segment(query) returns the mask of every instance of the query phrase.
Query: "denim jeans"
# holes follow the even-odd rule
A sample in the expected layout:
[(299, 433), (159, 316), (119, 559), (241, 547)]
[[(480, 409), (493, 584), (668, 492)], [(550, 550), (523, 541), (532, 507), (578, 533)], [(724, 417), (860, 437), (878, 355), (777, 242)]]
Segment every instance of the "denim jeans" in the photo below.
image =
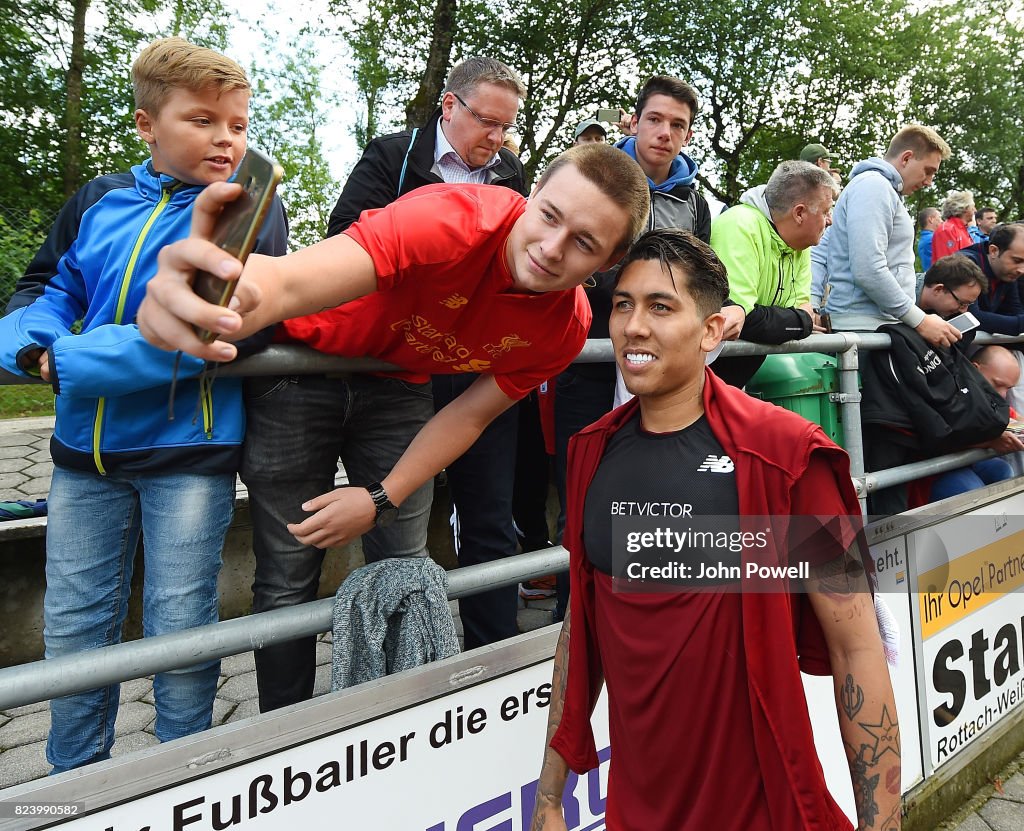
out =
[(931, 500), (936, 501), (984, 487), (991, 484), (1013, 478), (1013, 472), (1009, 463), (1002, 458), (994, 457), (976, 462), (966, 467), (948, 471), (936, 477), (932, 484)]
[[(241, 475), (249, 491), (256, 569), (253, 587), (255, 613), (312, 601), (317, 597), (324, 550), (299, 543), (285, 525), (302, 521), (310, 515), (300, 507), (305, 501), (334, 489), (339, 457), (352, 485), (365, 486), (384, 479), (434, 411), (429, 384), (412, 384), (398, 379), (356, 374), (349, 379), (314, 375), (245, 379), (247, 427)], [(315, 677), (315, 637), (307, 637), (255, 651), (261, 712), (265, 712), (311, 698)], [(386, 528), (375, 528), (361, 538), (367, 563), (390, 557), (427, 556), (426, 543), (433, 484), (432, 479), (402, 503), (397, 520)]]
[[(127, 609), (135, 553), (141, 531), (144, 541), (143, 634), (150, 637), (218, 621), (217, 581), (225, 535), (232, 517), (235, 491), (233, 474), (203, 475), (183, 473), (104, 476), (59, 467), (54, 470), (49, 497), (44, 625), (45, 656), (49, 659), (119, 643)], [(45, 755), (56, 773), (110, 757), (120, 688), (116, 685), (51, 700), (52, 722)], [(219, 673), (219, 660), (158, 674), (154, 681), (157, 738), (165, 742), (209, 728)]]
[[(517, 554), (518, 546), (513, 519), (513, 501), (519, 416), (517, 406), (513, 406), (494, 419), (470, 448), (446, 469), (452, 505), (451, 521), (456, 552), (460, 566), (489, 562)], [(511, 585), (464, 597), (459, 600), (460, 617), (463, 625), (465, 645), (467, 650), (518, 635), (517, 617), (518, 587)], [(435, 407), (440, 410), (468, 388), (480, 376), (468, 374), (433, 376)]]

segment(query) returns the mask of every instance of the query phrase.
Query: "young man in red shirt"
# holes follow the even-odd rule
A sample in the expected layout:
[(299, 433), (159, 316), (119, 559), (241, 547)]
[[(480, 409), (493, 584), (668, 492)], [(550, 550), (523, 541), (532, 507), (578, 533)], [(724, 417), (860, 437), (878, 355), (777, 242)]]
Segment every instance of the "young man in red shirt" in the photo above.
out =
[[(634, 399), (576, 435), (569, 450), (569, 507), (564, 542), (571, 555), (570, 609), (556, 651), (546, 751), (532, 829), (565, 830), (561, 799), (569, 767), (582, 774), (599, 763), (589, 718), (602, 685), (607, 684), (611, 754), (605, 821), (610, 831), (778, 831), (801, 828), (834, 831), (852, 828), (826, 787), (811, 731), (800, 671), (833, 674), (840, 727), (849, 762), (861, 829), (900, 828), (900, 744), (894, 701), (857, 535), (860, 513), (845, 453), (829, 441), (816, 425), (728, 386), (705, 368), (704, 357), (720, 343), (726, 320), (720, 310), (729, 290), (725, 268), (709, 247), (687, 232), (665, 229), (643, 235), (623, 263), (613, 296), (610, 332), (616, 359)], [(743, 546), (689, 542), (661, 551), (638, 554), (644, 521), (682, 533), (750, 534)], [(799, 569), (784, 579), (738, 579), (722, 567), (749, 574), (749, 564)], [(658, 562), (682, 567), (659, 572), (637, 570)]]
[[(344, 233), (276, 261), (251, 256), (229, 311), (200, 300), (189, 288), (196, 267), (232, 280), (239, 276), (240, 265), (207, 240), (222, 205), (237, 195), (236, 185), (208, 188), (198, 202), (192, 237), (166, 249), (137, 320), (144, 335), (154, 344), (216, 361), (228, 360), (236, 348), (221, 340), (205, 345), (194, 335), (193, 324), (235, 339), (276, 322), (332, 308), (332, 314), (289, 323), (303, 328), (303, 341), (334, 354), (377, 357), (401, 367), (401, 378), (422, 379), (431, 374), (474, 372), (483, 374), (467, 390), (425, 424), (409, 445), (381, 462), (381, 481), (360, 483), (312, 498), (303, 506), (312, 516), (288, 528), (300, 542), (323, 548), (346, 543), (377, 525), (391, 521), (405, 498), (470, 447), (488, 423), (534, 387), (564, 369), (581, 349), (591, 317), (580, 284), (591, 274), (617, 261), (645, 224), (650, 204), (646, 179), (634, 161), (608, 145), (572, 147), (550, 165), (529, 202), (511, 190), (480, 185), (424, 186), (381, 210), (368, 212)], [(352, 441), (381, 443), (387, 437), (351, 436)]]

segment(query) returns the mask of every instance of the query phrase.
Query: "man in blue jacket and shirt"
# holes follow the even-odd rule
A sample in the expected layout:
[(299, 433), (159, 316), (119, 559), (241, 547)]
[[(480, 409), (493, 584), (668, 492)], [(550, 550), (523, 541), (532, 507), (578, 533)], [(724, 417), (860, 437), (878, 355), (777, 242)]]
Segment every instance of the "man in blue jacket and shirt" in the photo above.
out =
[(997, 226), (992, 232), (987, 243), (978, 243), (962, 249), (958, 253), (979, 265), (988, 280), (988, 289), (981, 294), (971, 310), (977, 316), (981, 330), (995, 334), (1016, 335), (1024, 332), (1024, 304), (1021, 300), (1018, 281), (1024, 274), (1024, 223), (1017, 222)]

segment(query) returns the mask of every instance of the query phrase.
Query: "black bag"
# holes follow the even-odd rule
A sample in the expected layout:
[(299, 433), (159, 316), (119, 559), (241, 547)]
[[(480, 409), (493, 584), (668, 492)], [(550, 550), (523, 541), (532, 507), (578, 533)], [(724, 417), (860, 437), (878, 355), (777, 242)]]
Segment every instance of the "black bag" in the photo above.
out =
[[(889, 353), (873, 353), (871, 358), (876, 375), (888, 375), (885, 381), (895, 380), (895, 394), (922, 448), (937, 451), (935, 455), (958, 450), (999, 437), (1009, 422), (1009, 405), (985, 379), (960, 349), (933, 347), (912, 328), (903, 324), (881, 326), (877, 332), (891, 335), (892, 345)], [(868, 378), (865, 374), (865, 398), (869, 397)]]

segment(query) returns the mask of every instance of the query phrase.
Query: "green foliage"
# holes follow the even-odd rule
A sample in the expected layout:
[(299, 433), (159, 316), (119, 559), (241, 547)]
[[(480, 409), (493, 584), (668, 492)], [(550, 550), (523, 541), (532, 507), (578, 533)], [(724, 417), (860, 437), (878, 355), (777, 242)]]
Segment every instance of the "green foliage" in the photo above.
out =
[(134, 133), (130, 63), (147, 42), (175, 33), (198, 43), (220, 49), (226, 45), (225, 10), (220, 0), (33, 0), (0, 0), (0, 153), (0, 213), (26, 214), (33, 209), (53, 216), (64, 202), (64, 170), (69, 168), (66, 121), (73, 34), (70, 23), (76, 5), (87, 5), (81, 109), (82, 142), (73, 168), (80, 172), (74, 188), (97, 176), (126, 169), (146, 155), (145, 147)]
[(0, 386), (0, 419), (17, 418), (54, 415), (54, 395), (51, 387), (47, 384), (16, 384)]
[(352, 51), (354, 81), (366, 108), (354, 125), (353, 132), (360, 147), (364, 147), (373, 138), (399, 125), (398, 110), (404, 112), (405, 104), (415, 93), (417, 81), (425, 66), (429, 48), (434, 5), (428, 0), (331, 0), (330, 11), (340, 23), (340, 31)]
[[(1004, 219), (1024, 217), (1024, 68), (1019, 57), (1024, 46), (1024, 17), (1013, 21), (1005, 15), (1005, 9), (988, 1), (968, 7), (939, 7), (921, 15), (917, 21), (921, 41), (929, 45), (921, 56), (921, 68), (909, 79), (912, 108), (924, 122), (934, 125), (952, 147), (953, 154), (940, 171), (938, 191), (918, 200), (920, 206), (937, 203), (948, 189), (965, 189), (974, 192), (976, 206), (993, 205)], [(964, 59), (970, 55), (969, 72)]]
[(12, 217), (0, 213), (0, 310), (4, 309), (25, 269), (43, 241), (53, 217), (43, 215), (40, 211), (34, 209), (27, 215), (19, 217), (20, 221), (15, 222)]
[[(250, 122), (249, 141), (272, 155), (285, 168), (285, 178), (279, 190), (289, 218), (289, 237), (292, 248), (304, 247), (322, 239), (326, 230), (330, 212), (342, 187), (330, 174), (320, 137), (331, 108), (338, 106), (336, 101), (324, 98), (321, 88), (322, 66), (309, 31), (300, 34), (282, 50), (283, 56), (276, 66), (255, 66), (251, 71), (254, 87)], [(273, 35), (265, 32), (268, 44), (273, 42)]]
[[(629, 106), (642, 80), (653, 73), (674, 73), (694, 84), (703, 102), (690, 152), (700, 161), (704, 186), (723, 201), (734, 202), (747, 187), (764, 182), (780, 161), (795, 157), (804, 144), (817, 140), (832, 149), (835, 164), (846, 174), (855, 162), (882, 152), (899, 126), (915, 121), (936, 126), (954, 147), (954, 156), (940, 172), (939, 189), (970, 188), (980, 202), (992, 201), (1012, 217), (1024, 214), (1024, 66), (1018, 57), (1024, 44), (1024, 19), (990, 0), (967, 4), (937, 0), (867, 0), (854, 4), (823, 4), (818, 0), (678, 0), (670, 5), (626, 0), (464, 0), (459, 4), (451, 62), (482, 52), (505, 61), (523, 74), (529, 91), (522, 115), (526, 128), (521, 144), (529, 175), (571, 142), (571, 126), (598, 106)], [(341, 32), (353, 49), (357, 81), (368, 113), (355, 134), (362, 144), (375, 134), (398, 126), (405, 102), (412, 96), (429, 52), (434, 3), (411, 0), (334, 0), (332, 9), (344, 22)], [(936, 190), (921, 192), (912, 204), (936, 201)]]
[(636, 96), (637, 46), (648, 40), (648, 10), (634, 0), (544, 0), (525, 4), (471, 0), (460, 7), (460, 39), (455, 45), (453, 63), (474, 54), (488, 53), (520, 71), (528, 90), (521, 117), (524, 127), (521, 141), (528, 181), (532, 181), (544, 164), (573, 143), (573, 126), (602, 106), (616, 107)]

